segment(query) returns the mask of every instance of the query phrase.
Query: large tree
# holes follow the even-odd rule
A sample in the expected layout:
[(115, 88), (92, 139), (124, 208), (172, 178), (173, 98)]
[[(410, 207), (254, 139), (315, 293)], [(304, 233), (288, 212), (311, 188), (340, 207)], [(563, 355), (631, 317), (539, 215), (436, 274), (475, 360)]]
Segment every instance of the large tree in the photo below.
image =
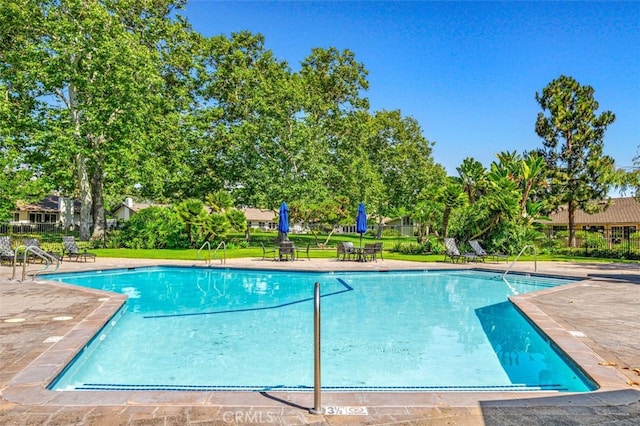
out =
[(418, 122), (413, 117), (404, 117), (399, 110), (389, 111), (383, 110), (376, 112), (372, 118), (371, 135), (364, 145), (368, 161), (379, 178), (380, 184), (376, 192), (371, 195), (373, 206), (372, 212), (377, 214), (380, 226), (384, 217), (397, 217), (417, 213), (416, 207), (421, 199), (421, 194), (424, 188), (444, 184), (446, 177), (446, 173), (443, 167), (433, 161), (432, 151), (434, 143), (426, 139)]
[(602, 202), (606, 200), (614, 170), (614, 162), (611, 157), (603, 155), (604, 136), (607, 128), (615, 119), (615, 115), (609, 110), (596, 115), (599, 105), (594, 96), (594, 89), (589, 86), (584, 86), (571, 77), (562, 75), (546, 86), (541, 93), (536, 93), (536, 99), (543, 111), (538, 114), (535, 128), (536, 132), (543, 140), (543, 148), (541, 152), (548, 166), (551, 201), (552, 206), (567, 205), (569, 220), (569, 240), (571, 248), (576, 246), (574, 223), (574, 216), (577, 208), (592, 213), (602, 208)]
[(176, 42), (187, 28), (184, 22), (171, 18), (175, 8), (184, 2), (171, 0), (139, 1), (127, 0), (116, 2), (92, 0), (73, 0), (47, 1), (25, 0), (19, 5), (3, 3), (1, 38), (9, 42), (3, 44), (0, 80), (9, 90), (11, 95), (31, 105), (31, 113), (39, 124), (27, 130), (26, 144), (21, 148), (32, 156), (39, 156), (42, 178), (56, 185), (62, 192), (79, 197), (82, 201), (80, 237), (87, 240), (94, 224), (94, 236), (98, 237), (103, 230), (105, 181), (121, 183), (134, 177), (140, 164), (140, 154), (155, 150), (150, 133), (164, 133), (148, 126), (158, 122), (151, 117), (167, 116), (167, 105), (171, 105), (174, 99), (167, 87), (178, 80), (167, 76), (173, 69), (167, 59), (172, 46), (185, 46)]

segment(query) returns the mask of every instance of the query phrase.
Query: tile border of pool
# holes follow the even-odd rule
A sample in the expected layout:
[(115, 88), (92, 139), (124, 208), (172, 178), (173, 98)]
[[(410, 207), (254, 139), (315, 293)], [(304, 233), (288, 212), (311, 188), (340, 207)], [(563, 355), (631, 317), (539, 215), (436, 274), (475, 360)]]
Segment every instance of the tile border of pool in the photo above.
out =
[[(95, 295), (101, 302), (87, 317), (83, 318), (59, 341), (44, 351), (25, 368), (10, 379), (2, 391), (3, 399), (19, 404), (49, 406), (128, 406), (151, 405), (280, 407), (287, 405), (305, 409), (312, 405), (312, 392), (205, 392), (121, 391), (52, 391), (45, 388), (118, 310), (126, 300), (126, 296), (85, 288), (78, 288), (73, 290)], [(329, 406), (364, 406), (465, 407), (476, 404), (480, 401), (501, 405), (549, 406), (548, 397), (570, 401), (580, 400), (582, 405), (598, 405), (604, 402), (615, 405), (636, 402), (637, 398), (636, 391), (629, 387), (624, 376), (614, 369), (601, 364), (604, 360), (536, 306), (533, 302), (538, 295), (564, 291), (573, 286), (589, 285), (590, 278), (578, 282), (511, 297), (511, 301), (591, 378), (600, 388), (592, 392), (564, 393), (542, 391), (538, 392), (412, 392), (408, 393), (380, 392), (323, 392), (323, 403)], [(452, 268), (414, 268), (414, 270), (436, 270), (451, 269)], [(69, 286), (51, 281), (45, 281), (46, 285)], [(484, 268), (467, 268), (481, 271), (502, 272)], [(152, 266), (189, 266), (182, 264), (164, 265), (160, 263)], [(217, 268), (238, 269), (232, 266), (225, 265)], [(265, 269), (240, 266), (241, 269)], [(571, 276), (553, 275), (564, 279)], [(121, 268), (99, 268), (104, 270)]]

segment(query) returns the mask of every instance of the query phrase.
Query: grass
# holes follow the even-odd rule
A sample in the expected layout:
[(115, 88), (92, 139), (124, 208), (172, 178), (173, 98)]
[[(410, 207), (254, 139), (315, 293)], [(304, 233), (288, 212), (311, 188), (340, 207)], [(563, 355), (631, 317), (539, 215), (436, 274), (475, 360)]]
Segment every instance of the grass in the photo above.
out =
[[(89, 250), (101, 257), (176, 260), (204, 260), (207, 255), (206, 251), (202, 251), (199, 257), (197, 249), (154, 249), (90, 248)], [(361, 243), (359, 234), (333, 234), (329, 240), (326, 248), (322, 249), (318, 247), (318, 243), (323, 244), (327, 239), (327, 234), (318, 235), (317, 240), (313, 234), (292, 234), (288, 237), (297, 247), (306, 248), (307, 244), (311, 244), (310, 258), (332, 258), (336, 256), (336, 245), (341, 242), (353, 242), (357, 247)], [(230, 234), (226, 240), (228, 245), (226, 253), (226, 258), (262, 258), (261, 242), (267, 247), (274, 247), (277, 234), (273, 232), (254, 232), (251, 237), (250, 247), (242, 248), (244, 244), (244, 233)], [(443, 262), (444, 254), (406, 254), (388, 251), (398, 243), (405, 243), (416, 244), (416, 237), (383, 236), (384, 259), (424, 262)], [(622, 263), (639, 263), (640, 261), (604, 258), (598, 258), (565, 254), (541, 254), (536, 257), (538, 261)], [(58, 252), (62, 251), (62, 244), (58, 242), (43, 241), (41, 244), (44, 250)], [(362, 244), (380, 242), (371, 235), (365, 235), (362, 239)], [(524, 261), (534, 261), (534, 256), (528, 252), (518, 259)], [(79, 241), (80, 248), (91, 246), (87, 243)], [(220, 250), (216, 255), (217, 260), (223, 256)], [(212, 244), (212, 259), (216, 245)], [(516, 257), (511, 256), (510, 262)], [(578, 249), (576, 253), (582, 252)]]
[[(204, 260), (207, 256), (205, 249), (198, 256), (198, 250), (194, 249), (91, 249), (91, 251), (101, 257), (182, 260)], [(230, 259), (237, 258), (262, 258), (261, 242), (267, 247), (274, 247), (275, 233), (257, 233), (252, 235), (251, 245), (246, 248), (239, 247), (244, 240), (244, 234), (231, 235), (227, 242), (232, 247), (226, 249), (226, 257)], [(352, 241), (356, 246), (360, 244), (360, 236), (353, 234), (336, 234), (332, 235), (327, 247), (323, 249), (317, 246), (315, 237), (310, 234), (296, 234), (289, 236), (296, 246), (306, 248), (307, 244), (311, 244), (310, 257), (315, 258), (332, 258), (336, 256), (336, 245), (340, 242)], [(383, 237), (382, 241), (386, 249), (384, 253), (384, 259), (424, 262), (443, 262), (444, 254), (423, 254), (415, 255), (387, 251), (398, 242), (415, 243), (415, 237)], [(542, 254), (537, 256), (538, 261), (624, 263), (639, 263), (634, 261), (566, 255), (556, 255)], [(371, 236), (365, 235), (362, 240), (362, 244), (379, 242)], [(531, 253), (520, 257), (520, 261), (533, 261), (534, 257)], [(317, 240), (320, 244), (324, 243), (327, 237), (326, 235), (320, 235)], [(223, 255), (220, 249), (216, 255), (219, 260)], [(512, 256), (510, 262), (516, 257)], [(212, 247), (212, 258), (214, 250)]]

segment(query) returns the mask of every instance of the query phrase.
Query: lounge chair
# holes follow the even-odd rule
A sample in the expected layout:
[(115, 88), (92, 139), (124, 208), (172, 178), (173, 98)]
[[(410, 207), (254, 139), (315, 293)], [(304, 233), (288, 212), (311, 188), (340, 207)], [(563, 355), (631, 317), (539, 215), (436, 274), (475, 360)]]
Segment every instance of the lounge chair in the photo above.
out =
[(457, 263), (458, 261), (467, 262), (471, 260), (477, 261), (477, 256), (471, 253), (467, 253), (461, 254), (454, 239), (452, 238), (444, 238), (444, 240), (446, 251), (444, 259), (445, 263), (448, 256), (451, 259), (452, 263)]
[(350, 260), (351, 256), (356, 254), (356, 250), (352, 242), (342, 242), (344, 243), (339, 243), (337, 246), (337, 259), (340, 260), (340, 256), (342, 255), (342, 260)]
[(475, 253), (478, 259), (484, 262), (488, 255), (486, 251), (482, 248), (478, 240), (471, 240), (470, 239), (469, 244), (471, 246)]
[(75, 259), (75, 261), (79, 261), (81, 257), (86, 262), (88, 258), (92, 258), (95, 263), (96, 255), (93, 253), (88, 253), (85, 248), (82, 252), (77, 245), (74, 236), (63, 236), (63, 252), (61, 257), (61, 261), (66, 255), (70, 260)]
[(262, 242), (260, 243), (262, 250), (262, 260), (265, 260), (268, 254), (271, 258), (275, 259), (276, 248), (269, 248), (267, 249)]
[(10, 265), (13, 265), (15, 258), (15, 252), (11, 246), (11, 237), (7, 236), (0, 236), (0, 265), (3, 262), (9, 262)]
[(508, 262), (508, 255), (501, 253), (496, 253), (488, 254), (480, 244), (478, 240), (470, 240), (469, 243), (477, 255), (484, 261), (487, 257), (491, 257), (494, 261), (498, 262), (498, 261), (503, 259)]

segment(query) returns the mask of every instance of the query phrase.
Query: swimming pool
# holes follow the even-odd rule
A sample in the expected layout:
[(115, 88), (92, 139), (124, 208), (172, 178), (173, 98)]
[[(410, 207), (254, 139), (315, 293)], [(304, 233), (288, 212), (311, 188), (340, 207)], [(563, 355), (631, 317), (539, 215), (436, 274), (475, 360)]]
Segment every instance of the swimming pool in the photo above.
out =
[(313, 386), (313, 284), (321, 283), (322, 305), (322, 382), (324, 390), (401, 391), (484, 391), (497, 390), (520, 391), (552, 390), (561, 391), (590, 391), (596, 387), (513, 307), (506, 297), (568, 282), (553, 278), (510, 275), (505, 282), (499, 274), (475, 271), (423, 271), (322, 273), (171, 267), (157, 267), (48, 275), (46, 279), (128, 294), (127, 303), (50, 386), (53, 390), (275, 390), (310, 390)]

